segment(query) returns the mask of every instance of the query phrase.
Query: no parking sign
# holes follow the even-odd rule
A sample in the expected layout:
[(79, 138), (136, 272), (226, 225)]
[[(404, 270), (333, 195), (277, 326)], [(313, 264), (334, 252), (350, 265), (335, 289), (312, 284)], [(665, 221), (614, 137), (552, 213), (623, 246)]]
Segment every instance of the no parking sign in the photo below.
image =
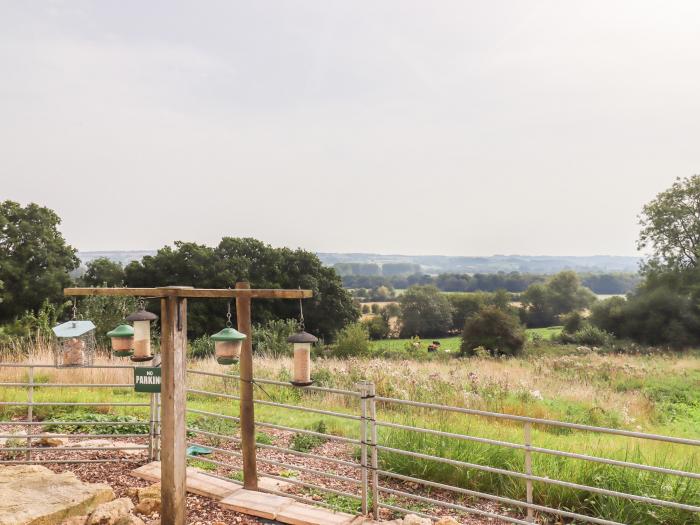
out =
[(134, 369), (134, 386), (136, 392), (140, 392), (161, 393), (161, 367), (138, 367)]

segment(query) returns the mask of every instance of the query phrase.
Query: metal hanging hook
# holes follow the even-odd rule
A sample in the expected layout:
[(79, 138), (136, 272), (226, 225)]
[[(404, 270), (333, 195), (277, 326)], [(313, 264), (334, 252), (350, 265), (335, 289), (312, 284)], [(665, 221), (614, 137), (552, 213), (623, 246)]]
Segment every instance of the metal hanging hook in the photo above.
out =
[(72, 316), (71, 320), (73, 321), (77, 320), (77, 299), (75, 296), (72, 301), (73, 306), (72, 307)]
[(227, 304), (226, 324), (226, 327), (232, 327), (231, 316), (232, 318), (231, 309), (231, 303), (230, 300)]

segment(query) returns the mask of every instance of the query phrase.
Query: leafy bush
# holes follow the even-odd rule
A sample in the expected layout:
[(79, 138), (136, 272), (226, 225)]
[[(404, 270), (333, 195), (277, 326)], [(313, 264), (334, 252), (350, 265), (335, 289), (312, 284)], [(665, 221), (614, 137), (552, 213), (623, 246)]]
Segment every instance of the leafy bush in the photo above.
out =
[(608, 346), (614, 342), (614, 336), (611, 334), (597, 327), (593, 326), (588, 323), (584, 323), (580, 329), (573, 333), (562, 332), (559, 337), (559, 340), (564, 343), (569, 343), (599, 347)]
[[(308, 452), (328, 441), (324, 437), (302, 433), (296, 433), (292, 438), (290, 448), (299, 452)], [(327, 430), (325, 422), (321, 420), (312, 426), (311, 430), (318, 433), (325, 434)]]
[(567, 334), (573, 334), (579, 331), (583, 327), (584, 323), (584, 319), (580, 312), (576, 311), (575, 312), (571, 312), (562, 316), (563, 331)]
[(521, 352), (525, 341), (525, 332), (524, 328), (513, 315), (507, 313), (495, 306), (486, 306), (477, 313), (468, 318), (465, 324), (462, 336), (461, 351), (462, 355), (474, 355), (475, 348), (484, 347), (495, 355), (503, 354), (508, 355), (516, 355)]
[(203, 358), (208, 357), (214, 354), (214, 343), (209, 336), (205, 335), (197, 338), (191, 341), (188, 346), (188, 353), (191, 358)]
[[(87, 434), (149, 434), (149, 424), (129, 424), (139, 422), (138, 418), (132, 416), (94, 413), (74, 412), (69, 414), (56, 415), (52, 416), (51, 420), (58, 423), (51, 423), (43, 426), (44, 432)], [(108, 422), (123, 423), (125, 424), (107, 425), (84, 425), (73, 422)]]
[(375, 316), (370, 318), (365, 319), (361, 322), (368, 332), (370, 339), (375, 340), (379, 340), (387, 338), (390, 330), (388, 322), (381, 316)]
[(344, 358), (356, 356), (364, 356), (369, 354), (370, 348), (369, 335), (364, 325), (359, 322), (349, 325), (339, 332), (333, 351), (334, 355), (338, 357)]
[(281, 319), (279, 320), (273, 320), (263, 325), (255, 325), (253, 329), (253, 345), (256, 353), (272, 357), (278, 357), (291, 355), (291, 345), (287, 342), (287, 338), (299, 329), (299, 325), (297, 321), (292, 319)]

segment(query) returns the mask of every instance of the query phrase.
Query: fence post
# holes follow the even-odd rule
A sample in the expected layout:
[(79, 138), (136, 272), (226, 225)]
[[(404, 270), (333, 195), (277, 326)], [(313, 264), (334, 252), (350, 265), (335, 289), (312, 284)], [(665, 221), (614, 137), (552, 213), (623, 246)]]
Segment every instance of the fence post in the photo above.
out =
[(371, 499), (372, 515), (375, 520), (379, 520), (379, 492), (378, 469), (378, 452), (377, 447), (378, 441), (377, 437), (376, 414), (376, 402), (375, 397), (376, 393), (375, 384), (372, 382), (367, 382), (367, 399), (369, 407), (370, 443), (371, 449), (371, 463), (372, 481), (371, 485), (372, 495)]
[[(30, 423), (33, 421), (33, 412), (34, 384), (34, 367), (30, 366), (28, 370), (28, 397), (27, 418), (27, 422)], [(32, 425), (28, 424), (26, 429), (27, 439), (26, 437), (27, 448), (31, 448), (32, 444), (32, 440), (29, 436), (32, 432)], [(31, 450), (26, 450), (26, 460), (31, 462), (31, 457), (32, 455)]]
[(154, 453), (155, 449), (155, 422), (156, 400), (156, 394), (151, 392), (150, 397), (149, 426), (149, 433), (148, 456), (150, 461), (154, 461), (155, 459)]
[(368, 458), (367, 447), (367, 399), (368, 395), (367, 382), (363, 381), (357, 384), (360, 394), (360, 408), (361, 412), (360, 429), (361, 457), (361, 497), (362, 495), (361, 511), (364, 516), (368, 513), (368, 466), (367, 462)]
[(155, 419), (154, 430), (155, 434), (154, 441), (154, 461), (160, 461), (160, 446), (161, 442), (160, 419), (161, 421), (160, 413), (161, 397), (160, 393), (156, 393), (155, 404)]
[[(525, 460), (524, 465), (526, 474), (532, 476), (531, 431), (531, 422), (524, 422), (524, 439), (525, 451), (524, 449)], [(533, 483), (531, 479), (526, 479), (526, 500), (528, 504), (533, 504)], [(528, 507), (527, 510), (527, 522), (534, 522), (534, 512), (532, 508)]]

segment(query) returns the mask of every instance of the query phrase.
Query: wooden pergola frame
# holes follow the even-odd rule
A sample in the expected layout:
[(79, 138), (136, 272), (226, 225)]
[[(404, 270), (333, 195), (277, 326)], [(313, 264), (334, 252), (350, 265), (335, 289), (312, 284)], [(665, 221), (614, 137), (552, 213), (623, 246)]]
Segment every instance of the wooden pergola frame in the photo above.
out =
[(237, 329), (248, 336), (243, 342), (240, 359), (240, 414), (241, 449), (243, 462), (244, 488), (257, 490), (256, 449), (253, 392), (253, 368), (251, 314), (251, 299), (301, 299), (313, 297), (312, 290), (266, 289), (251, 289), (248, 282), (238, 282), (233, 289), (203, 289), (181, 286), (151, 288), (64, 288), (64, 295), (68, 297), (89, 296), (125, 296), (161, 299), (161, 372), (162, 376), (161, 395), (161, 473), (162, 523), (169, 525), (186, 525), (186, 383), (187, 329), (187, 299), (197, 299), (236, 298)]

